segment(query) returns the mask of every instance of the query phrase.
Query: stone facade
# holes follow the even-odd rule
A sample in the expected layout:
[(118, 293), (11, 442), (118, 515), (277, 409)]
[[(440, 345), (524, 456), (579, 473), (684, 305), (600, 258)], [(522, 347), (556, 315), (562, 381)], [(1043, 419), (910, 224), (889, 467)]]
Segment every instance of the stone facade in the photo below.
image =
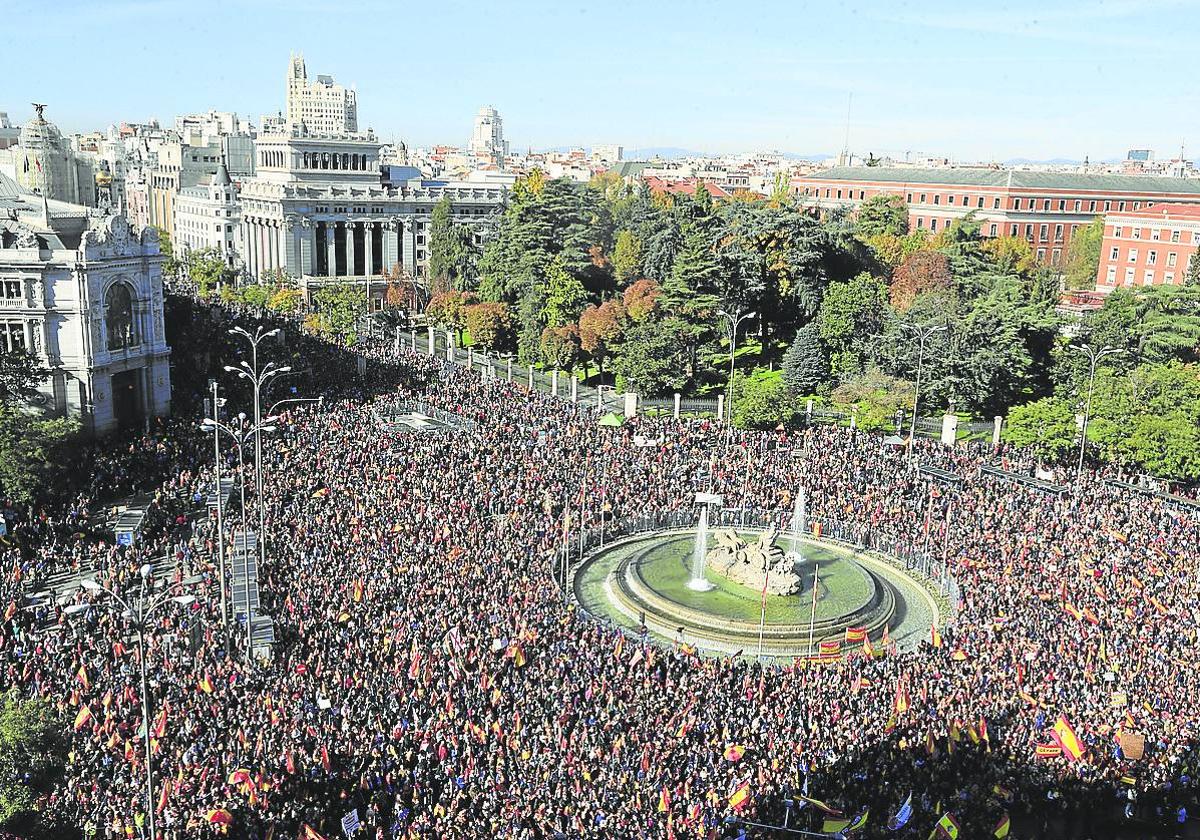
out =
[(0, 340), (5, 350), (23, 349), (35, 354), (52, 373), (41, 389), (40, 407), (49, 413), (77, 418), (86, 433), (102, 434), (121, 426), (135, 426), (148, 417), (170, 413), (170, 351), (165, 338), (161, 263), (157, 235), (151, 228), (131, 229), (123, 216), (49, 200), (20, 191), (13, 181), (0, 177)]
[(221, 164), (207, 185), (181, 189), (175, 199), (172, 233), (172, 242), (181, 259), (187, 252), (214, 248), (231, 268), (239, 263), (240, 244), (240, 208), (237, 191), (225, 166)]
[(372, 134), (352, 136), (316, 136), (294, 126), (289, 133), (260, 137), (257, 143), (256, 177), (242, 184), (242, 236), (245, 265), (251, 277), (259, 278), (267, 271), (281, 269), (306, 287), (336, 278), (380, 278), (397, 266), (401, 272), (417, 279), (425, 277), (429, 251), (428, 224), (434, 205), (446, 194), (452, 198), (456, 221), (478, 225), (503, 207), (507, 190), (501, 186), (414, 180), (402, 183), (386, 183), (380, 178), (380, 144)]
[(332, 77), (322, 75), (312, 82), (308, 80), (305, 63), (302, 55), (291, 56), (287, 82), (286, 118), (288, 127), (305, 126), (309, 132), (334, 135), (358, 133), (356, 91), (335, 83)]

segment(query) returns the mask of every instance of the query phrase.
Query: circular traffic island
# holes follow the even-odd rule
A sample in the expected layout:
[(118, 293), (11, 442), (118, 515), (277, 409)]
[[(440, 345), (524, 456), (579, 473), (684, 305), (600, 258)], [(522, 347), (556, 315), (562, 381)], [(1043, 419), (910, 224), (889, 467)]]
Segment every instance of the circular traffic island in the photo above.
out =
[[(869, 645), (879, 648), (885, 634), (898, 644), (913, 643), (937, 620), (937, 603), (920, 583), (878, 557), (830, 542), (779, 536), (778, 546), (787, 552), (787, 566), (799, 579), (798, 591), (772, 595), (769, 585), (752, 587), (736, 582), (705, 564), (702, 583), (694, 577), (696, 533), (691, 530), (642, 534), (610, 545), (587, 557), (574, 576), (574, 594), (579, 604), (591, 614), (608, 619), (630, 631), (644, 631), (662, 641), (681, 642), (712, 653), (759, 653), (770, 657), (834, 656)], [(758, 539), (759, 533), (747, 531), (736, 535), (746, 541)]]

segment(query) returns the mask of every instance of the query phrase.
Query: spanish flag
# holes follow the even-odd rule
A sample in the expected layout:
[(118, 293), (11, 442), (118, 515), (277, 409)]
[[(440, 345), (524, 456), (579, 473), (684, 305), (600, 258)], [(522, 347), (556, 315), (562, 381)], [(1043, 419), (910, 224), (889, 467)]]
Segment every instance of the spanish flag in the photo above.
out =
[(845, 643), (848, 645), (862, 642), (867, 636), (867, 629), (863, 626), (847, 627), (845, 631)]
[(165, 808), (168, 802), (172, 785), (171, 781), (169, 778), (162, 781), (162, 787), (156, 808), (156, 813), (161, 813)]
[(328, 840), (326, 838), (310, 826), (306, 824), (303, 824), (303, 836), (302, 840)]
[(90, 682), (86, 668), (84, 665), (80, 665), (75, 678), (82, 684), (85, 690), (90, 690)]
[(1064, 716), (1060, 715), (1057, 719), (1053, 727), (1054, 738), (1062, 748), (1063, 753), (1067, 755), (1071, 760), (1077, 760), (1081, 758), (1085, 750), (1076, 733)]
[(951, 840), (955, 840), (959, 835), (959, 826), (953, 815), (948, 812), (939, 820), (929, 838), (942, 837)]
[(993, 832), (993, 837), (1001, 840), (1009, 836), (1011, 826), (1011, 822), (1008, 813), (1003, 813)]
[(74, 720), (73, 731), (78, 732), (93, 722), (93, 715), (85, 703), (77, 713)]
[(207, 694), (213, 694), (214, 688), (207, 671), (205, 673), (198, 683), (198, 689)]
[(899, 715), (907, 712), (910, 707), (909, 696), (905, 689), (898, 687), (896, 693), (894, 707), (895, 714)]
[(741, 745), (728, 745), (723, 754), (725, 759), (731, 762), (737, 762), (745, 755), (745, 747)]
[(868, 636), (863, 639), (863, 652), (865, 657), (872, 658), (875, 656), (875, 651)]
[(660, 791), (657, 806), (657, 811), (661, 813), (670, 811), (670, 798), (667, 788), (663, 787)]
[(931, 628), (931, 643), (934, 648), (941, 648), (943, 645), (942, 637), (935, 623)]
[(728, 802), (729, 807), (736, 812), (740, 812), (748, 803), (750, 798), (749, 787), (749, 781), (747, 780), (736, 787), (729, 797)]
[(227, 784), (238, 786), (245, 785), (250, 786), (252, 778), (249, 769), (236, 769), (230, 773), (227, 779)]
[(165, 704), (156, 718), (152, 731), (152, 738), (160, 739), (165, 735), (168, 708)]
[(841, 818), (828, 818), (823, 821), (822, 828), (822, 833), (829, 835), (836, 835), (844, 831), (848, 830), (851, 822), (849, 819)]
[(361, 603), (364, 591), (364, 585), (361, 579), (355, 579), (353, 586), (353, 599), (355, 603)]
[(821, 659), (831, 658), (837, 658), (840, 654), (840, 643), (836, 641), (820, 641), (818, 648), (819, 655)]
[(811, 805), (817, 809), (830, 816), (841, 816), (843, 812), (832, 807), (823, 801), (815, 799), (803, 794), (799, 794), (799, 799), (806, 803)]

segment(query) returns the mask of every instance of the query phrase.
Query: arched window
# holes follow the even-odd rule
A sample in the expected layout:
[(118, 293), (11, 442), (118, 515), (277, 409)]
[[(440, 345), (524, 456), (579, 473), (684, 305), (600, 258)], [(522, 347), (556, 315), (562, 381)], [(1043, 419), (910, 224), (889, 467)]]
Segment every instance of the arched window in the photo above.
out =
[(137, 345), (137, 339), (134, 320), (132, 292), (127, 284), (117, 283), (110, 287), (105, 296), (105, 321), (107, 333), (107, 346), (109, 350), (119, 350)]

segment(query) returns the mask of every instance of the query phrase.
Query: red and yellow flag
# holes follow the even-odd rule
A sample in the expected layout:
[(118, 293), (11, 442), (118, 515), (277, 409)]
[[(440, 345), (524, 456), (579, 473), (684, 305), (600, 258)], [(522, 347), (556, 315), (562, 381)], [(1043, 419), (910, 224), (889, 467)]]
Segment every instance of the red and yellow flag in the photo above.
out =
[(730, 808), (736, 812), (740, 812), (748, 803), (750, 798), (749, 785), (749, 781), (747, 780), (736, 787), (729, 797), (728, 802)]
[(931, 628), (931, 643), (934, 648), (941, 648), (943, 645), (942, 637), (935, 623)]
[(669, 793), (666, 787), (660, 789), (657, 806), (657, 811), (661, 813), (670, 811), (670, 798)]
[(214, 687), (208, 674), (206, 671), (198, 683), (198, 689), (207, 694), (212, 694), (214, 690)]
[(1053, 726), (1053, 735), (1065, 755), (1074, 760), (1080, 759), (1086, 750), (1079, 739), (1076, 733), (1064, 716), (1060, 715)]
[(77, 732), (81, 730), (92, 723), (93, 719), (93, 715), (86, 704), (80, 708), (75, 717), (73, 725), (73, 730)]
[(1057, 757), (1062, 754), (1062, 748), (1057, 744), (1038, 744), (1035, 748), (1035, 757), (1042, 759)]
[(302, 829), (303, 836), (302, 840), (327, 840), (326, 838), (310, 826), (306, 824), (303, 824)]
[(75, 678), (82, 684), (85, 690), (90, 690), (90, 681), (85, 665), (80, 665)]
[(745, 747), (741, 745), (728, 745), (723, 754), (725, 759), (731, 762), (737, 762), (745, 755)]
[(845, 642), (847, 645), (861, 643), (867, 636), (867, 629), (863, 626), (857, 626), (855, 627), (847, 627), (845, 631)]

